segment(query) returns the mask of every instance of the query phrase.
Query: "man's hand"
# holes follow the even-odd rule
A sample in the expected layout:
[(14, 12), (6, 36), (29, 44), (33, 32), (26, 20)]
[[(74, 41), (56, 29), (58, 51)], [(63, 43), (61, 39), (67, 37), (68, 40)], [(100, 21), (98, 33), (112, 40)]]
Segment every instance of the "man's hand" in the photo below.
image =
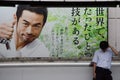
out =
[(119, 53), (116, 49), (109, 45), (109, 46), (114, 53), (116, 55), (120, 54)]
[(12, 36), (14, 29), (13, 29), (15, 22), (13, 22), (9, 24), (6, 23), (0, 24), (0, 38), (9, 39), (13, 38), (12, 37)]

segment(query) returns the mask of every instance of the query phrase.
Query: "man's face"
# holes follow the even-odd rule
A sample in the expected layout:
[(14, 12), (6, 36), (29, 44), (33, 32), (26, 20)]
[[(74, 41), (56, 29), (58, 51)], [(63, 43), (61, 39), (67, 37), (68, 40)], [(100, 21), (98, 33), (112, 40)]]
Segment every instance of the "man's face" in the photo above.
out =
[(20, 41), (19, 42), (25, 43), (29, 43), (36, 39), (37, 38), (38, 38), (43, 27), (43, 22), (44, 16), (40, 14), (37, 14), (33, 12), (27, 11), (29, 10), (24, 10), (21, 16), (18, 21), (17, 26), (17, 38), (19, 39), (16, 39)]

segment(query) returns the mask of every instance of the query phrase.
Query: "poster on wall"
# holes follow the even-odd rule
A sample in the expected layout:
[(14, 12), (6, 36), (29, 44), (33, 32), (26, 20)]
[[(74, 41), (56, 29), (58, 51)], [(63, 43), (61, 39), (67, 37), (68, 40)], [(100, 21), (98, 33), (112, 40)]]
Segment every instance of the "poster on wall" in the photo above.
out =
[(0, 15), (2, 15), (0, 19), (0, 59), (6, 60), (9, 59), (9, 60), (14, 59), (19, 60), (25, 58), (29, 59), (32, 58), (36, 59), (47, 58), (54, 58), (71, 59), (76, 58), (76, 59), (84, 57), (92, 57), (95, 50), (99, 48), (99, 42), (103, 40), (107, 40), (108, 36), (108, 9), (104, 7), (49, 7), (45, 8), (45, 7), (36, 8), (34, 5), (31, 10), (31, 6), (27, 5), (18, 5), (15, 7), (7, 7), (1, 6), (0, 9), (1, 12)]

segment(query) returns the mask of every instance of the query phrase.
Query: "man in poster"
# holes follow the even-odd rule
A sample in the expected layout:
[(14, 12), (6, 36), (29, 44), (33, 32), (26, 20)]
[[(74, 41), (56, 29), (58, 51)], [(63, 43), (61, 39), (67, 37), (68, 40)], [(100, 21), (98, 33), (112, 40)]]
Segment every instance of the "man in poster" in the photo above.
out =
[[(11, 57), (9, 58), (14, 57), (49, 57), (49, 52), (47, 48), (45, 46), (38, 38), (43, 28), (43, 26), (44, 26), (47, 19), (47, 8), (43, 7), (32, 7), (28, 5), (19, 5), (17, 8), (16, 14), (14, 16), (14, 20), (11, 24), (7, 24), (7, 22), (2, 24), (0, 24), (0, 43), (1, 41), (0, 46), (0, 57)], [(4, 43), (6, 44), (3, 44)]]

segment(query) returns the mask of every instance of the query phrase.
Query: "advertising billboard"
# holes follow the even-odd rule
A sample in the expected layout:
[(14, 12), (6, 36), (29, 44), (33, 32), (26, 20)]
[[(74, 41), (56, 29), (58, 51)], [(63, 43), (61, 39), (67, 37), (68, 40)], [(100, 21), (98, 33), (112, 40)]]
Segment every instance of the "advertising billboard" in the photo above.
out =
[[(7, 7), (1, 6), (0, 9), (1, 12), (0, 15), (2, 15), (0, 19), (0, 34), (1, 32), (0, 39), (0, 58), (5, 58), (3, 59), (12, 58), (56, 58), (71, 59), (76, 58), (76, 59), (84, 57), (92, 57), (95, 50), (99, 48), (99, 45), (100, 41), (107, 40), (108, 38), (108, 9), (104, 7), (50, 7), (44, 8), (46, 7), (40, 7), (40, 9), (35, 12), (34, 8), (29, 10), (30, 6), (29, 5), (25, 5), (20, 8), (19, 5), (15, 6), (17, 7)], [(23, 10), (22, 12), (18, 11), (18, 6), (20, 11), (22, 8)], [(8, 29), (5, 27), (2, 26), (6, 26), (10, 27)], [(5, 35), (9, 35), (8, 34), (10, 35), (6, 37)], [(24, 11), (24, 7), (26, 7), (25, 9)]]

